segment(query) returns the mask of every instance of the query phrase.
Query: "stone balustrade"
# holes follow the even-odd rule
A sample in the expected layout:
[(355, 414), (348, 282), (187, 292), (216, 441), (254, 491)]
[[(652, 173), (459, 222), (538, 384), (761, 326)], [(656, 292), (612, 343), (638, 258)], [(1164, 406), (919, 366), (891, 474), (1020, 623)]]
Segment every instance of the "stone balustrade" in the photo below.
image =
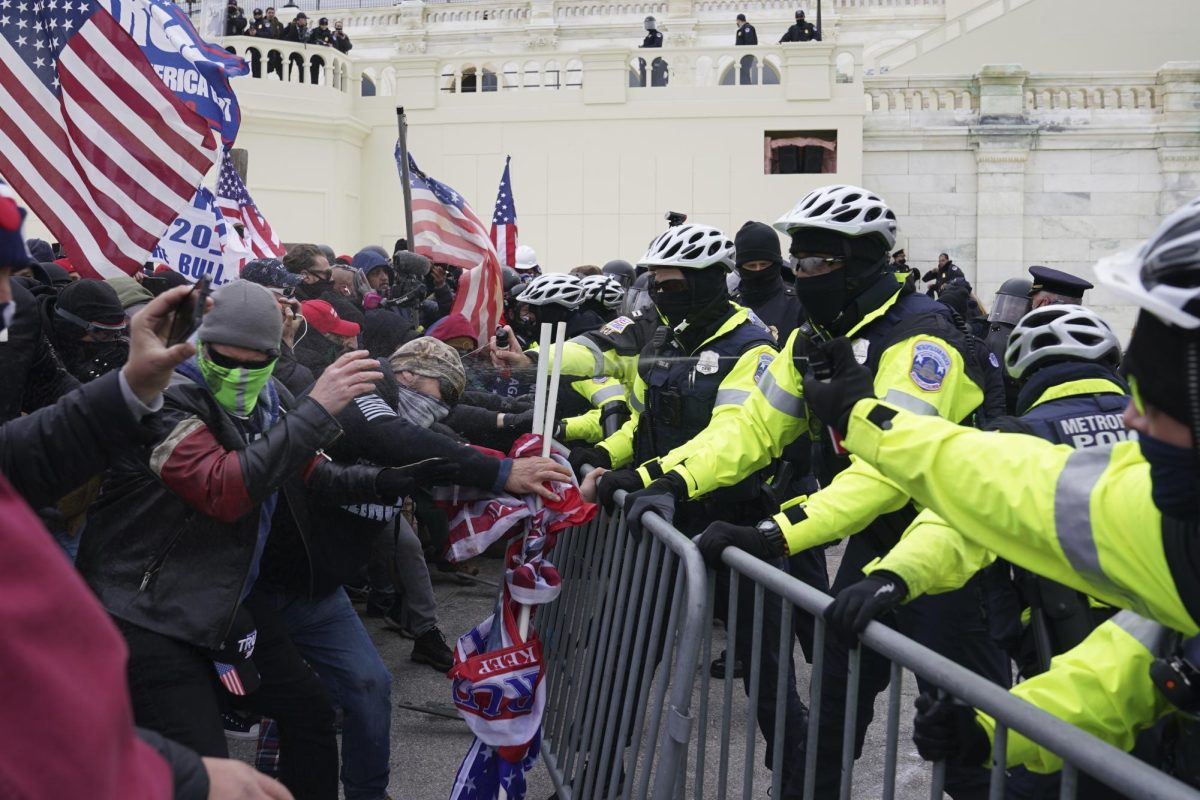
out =
[(359, 88), (359, 74), (351, 58), (332, 47), (242, 36), (224, 37), (222, 44), (228, 51), (245, 58), (251, 67), (250, 75), (255, 78), (327, 87), (341, 92), (358, 94)]
[(1078, 76), (1039, 75), (1026, 80), (1024, 89), (1025, 107), (1031, 111), (1072, 110), (1154, 110), (1158, 109), (1155, 74), (1106, 75), (1081, 82)]

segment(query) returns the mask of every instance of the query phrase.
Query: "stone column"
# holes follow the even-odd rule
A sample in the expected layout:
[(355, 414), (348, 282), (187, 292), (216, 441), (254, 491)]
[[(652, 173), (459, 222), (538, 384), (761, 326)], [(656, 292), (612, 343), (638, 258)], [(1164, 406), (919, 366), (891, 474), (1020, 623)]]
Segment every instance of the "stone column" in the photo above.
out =
[(977, 77), (980, 108), (980, 124), (971, 130), (971, 142), (976, 150), (977, 173), (976, 248), (974, 283), (982, 294), (988, 294), (1006, 279), (1024, 274), (1026, 266), (1024, 260), (1025, 170), (1036, 127), (1025, 123), (1023, 91), (1026, 74), (1018, 65), (985, 66)]
[(1160, 195), (1157, 212), (1165, 216), (1200, 194), (1200, 62), (1168, 62), (1157, 72), (1156, 103), (1164, 113), (1159, 128), (1161, 143), (1158, 152), (1163, 179), (1163, 189)]

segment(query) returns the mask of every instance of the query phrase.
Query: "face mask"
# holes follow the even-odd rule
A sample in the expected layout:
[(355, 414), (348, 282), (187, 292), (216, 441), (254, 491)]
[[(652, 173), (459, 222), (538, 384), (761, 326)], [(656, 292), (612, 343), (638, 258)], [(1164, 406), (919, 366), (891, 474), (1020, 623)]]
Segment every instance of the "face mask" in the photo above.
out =
[(677, 291), (663, 291), (658, 285), (652, 284), (651, 295), (654, 304), (673, 328), (684, 322), (692, 308), (692, 292), (688, 289)]
[(302, 284), (296, 287), (296, 294), (306, 299), (320, 299), (325, 293), (334, 291), (334, 284), (332, 279), (327, 279), (308, 284)]
[(737, 268), (737, 273), (740, 278), (740, 286), (744, 292), (748, 290), (752, 292), (757, 289), (763, 289), (774, 285), (781, 275), (781, 263), (772, 263), (769, 267), (756, 271)]
[(1150, 466), (1152, 485), (1151, 489), (1154, 505), (1165, 515), (1186, 520), (1194, 519), (1200, 512), (1200, 497), (1196, 491), (1200, 477), (1200, 464), (1193, 449), (1174, 446), (1140, 433), (1138, 440), (1141, 453)]
[(427, 428), (436, 422), (443, 420), (449, 413), (449, 408), (445, 403), (430, 396), (412, 389), (402, 384), (397, 384), (399, 396), (397, 402), (397, 409), (400, 416), (412, 424)]
[(127, 338), (109, 342), (88, 342), (77, 340), (60, 342), (57, 348), (63, 364), (69, 372), (82, 382), (88, 382), (114, 369), (121, 367), (128, 360), (129, 344)]
[(845, 281), (846, 273), (844, 267), (818, 276), (803, 278), (798, 277), (794, 284), (796, 293), (809, 317), (820, 326), (827, 327), (837, 319), (851, 299)]
[(253, 413), (262, 390), (270, 380), (276, 361), (272, 360), (264, 366), (255, 368), (223, 366), (215, 363), (209, 356), (207, 348), (200, 342), (196, 355), (197, 364), (209, 389), (219, 404), (228, 412), (239, 417), (248, 417)]

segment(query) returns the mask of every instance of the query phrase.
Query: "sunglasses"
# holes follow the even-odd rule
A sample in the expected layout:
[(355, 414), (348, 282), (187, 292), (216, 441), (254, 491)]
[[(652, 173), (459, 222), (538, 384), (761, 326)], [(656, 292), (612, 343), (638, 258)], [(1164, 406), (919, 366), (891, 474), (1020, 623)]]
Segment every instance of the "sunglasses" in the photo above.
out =
[(115, 341), (125, 336), (128, 331), (128, 324), (124, 322), (114, 325), (108, 325), (90, 322), (76, 315), (58, 307), (55, 312), (58, 316), (82, 328), (96, 341)]
[(826, 258), (818, 256), (798, 257), (794, 255), (790, 255), (789, 260), (789, 265), (795, 273), (797, 271), (806, 273), (815, 271), (819, 269), (823, 266), (830, 266), (844, 262), (845, 258)]
[(218, 352), (209, 345), (204, 348), (207, 356), (215, 365), (228, 369), (241, 369), (254, 370), (269, 366), (275, 361), (278, 355), (276, 351), (267, 351), (269, 357), (264, 361), (245, 361), (227, 356)]

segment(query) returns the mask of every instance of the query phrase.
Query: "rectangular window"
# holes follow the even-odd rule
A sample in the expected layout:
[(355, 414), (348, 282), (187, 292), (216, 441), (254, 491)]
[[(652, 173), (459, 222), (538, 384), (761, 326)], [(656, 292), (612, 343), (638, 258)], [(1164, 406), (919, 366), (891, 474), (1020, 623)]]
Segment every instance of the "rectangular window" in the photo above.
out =
[(815, 131), (767, 131), (764, 135), (765, 154), (764, 169), (765, 174), (809, 174), (832, 173), (837, 172), (837, 130), (819, 130)]

